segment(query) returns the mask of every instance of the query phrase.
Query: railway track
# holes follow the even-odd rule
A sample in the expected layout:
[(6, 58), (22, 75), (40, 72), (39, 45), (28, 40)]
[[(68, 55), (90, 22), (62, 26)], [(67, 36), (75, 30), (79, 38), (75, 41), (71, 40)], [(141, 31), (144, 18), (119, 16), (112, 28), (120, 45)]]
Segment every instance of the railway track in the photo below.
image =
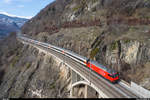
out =
[(77, 71), (80, 73), (93, 84), (109, 97), (112, 98), (137, 98), (139, 97), (130, 91), (121, 86), (122, 85), (117, 84), (113, 84), (109, 82), (103, 78), (99, 75), (94, 72), (89, 70), (90, 69), (80, 63), (76, 61), (71, 58), (68, 57), (61, 53), (55, 51), (47, 47), (45, 47), (42, 45), (41, 45), (34, 43), (30, 42), (29, 44), (35, 45), (34, 46), (42, 49), (49, 52), (49, 53), (54, 54), (54, 55), (62, 60), (66, 59), (65, 60), (65, 64), (66, 63), (71, 66)]
[[(83, 73), (81, 74), (83, 75), (95, 85), (98, 87), (99, 87), (99, 89), (104, 90), (106, 91), (102, 91), (110, 97), (113, 98), (137, 98), (137, 96), (126, 89), (125, 89), (118, 84), (115, 84), (115, 85), (111, 83), (106, 80), (105, 80), (100, 76), (99, 76), (95, 73), (91, 71), (92, 72), (90, 72), (89, 68), (88, 68), (77, 62), (72, 59), (68, 58), (68, 57), (56, 52), (52, 50), (41, 47), (46, 50), (47, 50), (51, 53), (54, 54), (62, 60), (64, 60), (65, 58), (66, 62), (67, 63), (71, 66), (74, 66), (74, 70), (75, 68), (79, 73)], [(89, 73), (92, 73), (90, 75), (90, 79), (89, 77)], [(123, 94), (119, 92), (122, 91), (123, 93)], [(118, 92), (117, 89), (121, 91)], [(118, 89), (113, 88), (115, 87)], [(111, 86), (114, 85), (114, 87)]]

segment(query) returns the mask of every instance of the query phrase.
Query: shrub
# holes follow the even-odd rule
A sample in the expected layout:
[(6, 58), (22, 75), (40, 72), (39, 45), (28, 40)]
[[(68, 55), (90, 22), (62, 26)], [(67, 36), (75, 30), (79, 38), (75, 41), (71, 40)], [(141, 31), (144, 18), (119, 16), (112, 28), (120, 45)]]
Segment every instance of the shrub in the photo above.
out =
[(30, 63), (26, 63), (26, 67), (28, 68), (32, 65)]
[(97, 53), (98, 53), (99, 49), (100, 48), (95, 48), (91, 51), (90, 56), (90, 57), (92, 60)]
[(81, 5), (79, 5), (75, 7), (71, 10), (75, 11), (78, 11), (81, 7)]
[(118, 46), (118, 44), (119, 43), (115, 42), (111, 45), (111, 50), (115, 50)]
[(127, 43), (130, 43), (131, 40), (126, 40), (123, 42)]
[(19, 56), (15, 56), (14, 59), (13, 58), (11, 65), (10, 63), (11, 67), (14, 67), (17, 62), (18, 62), (19, 58)]

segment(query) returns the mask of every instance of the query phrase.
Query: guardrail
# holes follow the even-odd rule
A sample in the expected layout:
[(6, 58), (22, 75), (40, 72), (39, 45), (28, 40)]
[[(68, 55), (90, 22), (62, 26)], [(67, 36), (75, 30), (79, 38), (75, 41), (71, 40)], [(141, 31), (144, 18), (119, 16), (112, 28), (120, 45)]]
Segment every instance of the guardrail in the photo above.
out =
[(145, 98), (150, 98), (150, 91), (147, 90), (135, 83), (131, 81), (131, 89), (138, 94)]
[(121, 80), (119, 84), (127, 89), (132, 92), (136, 93), (136, 94), (140, 96), (138, 97), (145, 98), (150, 98), (150, 91), (146, 89), (145, 89), (137, 84), (131, 81), (131, 83), (129, 83), (123, 80)]

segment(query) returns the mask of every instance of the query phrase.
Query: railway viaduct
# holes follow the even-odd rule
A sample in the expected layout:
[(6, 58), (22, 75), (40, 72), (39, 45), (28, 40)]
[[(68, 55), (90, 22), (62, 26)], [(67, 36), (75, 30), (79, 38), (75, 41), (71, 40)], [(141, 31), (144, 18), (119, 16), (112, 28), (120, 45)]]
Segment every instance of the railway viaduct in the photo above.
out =
[[(25, 41), (24, 41), (19, 35), (18, 40), (24, 44), (33, 46), (33, 47), (37, 48), (40, 52), (44, 52), (45, 54), (53, 56), (53, 58), (57, 60), (57, 62), (61, 64), (63, 63), (65, 66), (70, 68), (71, 70), (71, 81), (70, 96), (71, 98), (75, 97), (75, 98), (79, 96), (77, 95), (82, 95), (83, 98), (95, 97), (100, 98), (138, 98), (138, 96), (127, 89), (126, 89), (118, 84), (116, 85), (113, 84), (104, 79), (98, 75), (82, 65), (76, 61), (72, 58), (65, 56), (65, 52), (64, 54), (61, 54), (44, 46), (45, 45), (40, 45), (33, 42), (33, 43)], [(82, 87), (82, 88), (77, 94), (78, 87)]]

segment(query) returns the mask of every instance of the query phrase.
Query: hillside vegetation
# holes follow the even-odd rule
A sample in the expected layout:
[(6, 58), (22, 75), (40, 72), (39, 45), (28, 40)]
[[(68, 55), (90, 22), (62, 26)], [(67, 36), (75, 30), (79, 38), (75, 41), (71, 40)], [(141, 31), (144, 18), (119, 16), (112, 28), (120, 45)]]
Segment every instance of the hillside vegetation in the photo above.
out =
[[(109, 68), (116, 70), (120, 73), (120, 78), (125, 80), (129, 82), (133, 81), (146, 88), (146, 89), (150, 89), (150, 26), (150, 0), (57, 0), (52, 3), (48, 5), (43, 9), (34, 17), (27, 22), (25, 24), (22, 28), (22, 33), (25, 34), (34, 39), (52, 44), (61, 47), (71, 50), (79, 54), (95, 60)], [(0, 66), (0, 83), (0, 97), (68, 97), (67, 94), (69, 92), (68, 88), (70, 85), (70, 69), (61, 68), (54, 59), (49, 56), (42, 53), (36, 49), (30, 46), (22, 44), (16, 40), (13, 40), (8, 47), (9, 42), (3, 43), (4, 47), (1, 47), (0, 52)], [(35, 92), (41, 95), (34, 95)], [(4, 41), (12, 41), (7, 39)], [(66, 78), (62, 78), (63, 75)]]
[[(150, 71), (146, 63), (149, 63), (150, 57), (149, 58), (150, 53), (149, 52), (150, 48), (149, 44), (150, 44), (149, 40), (150, 34), (150, 13), (149, 15), (150, 7), (150, 0), (57, 0), (39, 12), (35, 17), (26, 23), (22, 28), (22, 32), (31, 36), (36, 39), (50, 43), (56, 45), (69, 49), (75, 52), (88, 57), (94, 57), (94, 60), (98, 61), (98, 62), (103, 64), (110, 68), (111, 68), (120, 72), (122, 78), (129, 82), (132, 80), (140, 84), (142, 82), (149, 79), (149, 75), (144, 73), (140, 73), (138, 69)], [(80, 50), (78, 49), (80, 45)]]

